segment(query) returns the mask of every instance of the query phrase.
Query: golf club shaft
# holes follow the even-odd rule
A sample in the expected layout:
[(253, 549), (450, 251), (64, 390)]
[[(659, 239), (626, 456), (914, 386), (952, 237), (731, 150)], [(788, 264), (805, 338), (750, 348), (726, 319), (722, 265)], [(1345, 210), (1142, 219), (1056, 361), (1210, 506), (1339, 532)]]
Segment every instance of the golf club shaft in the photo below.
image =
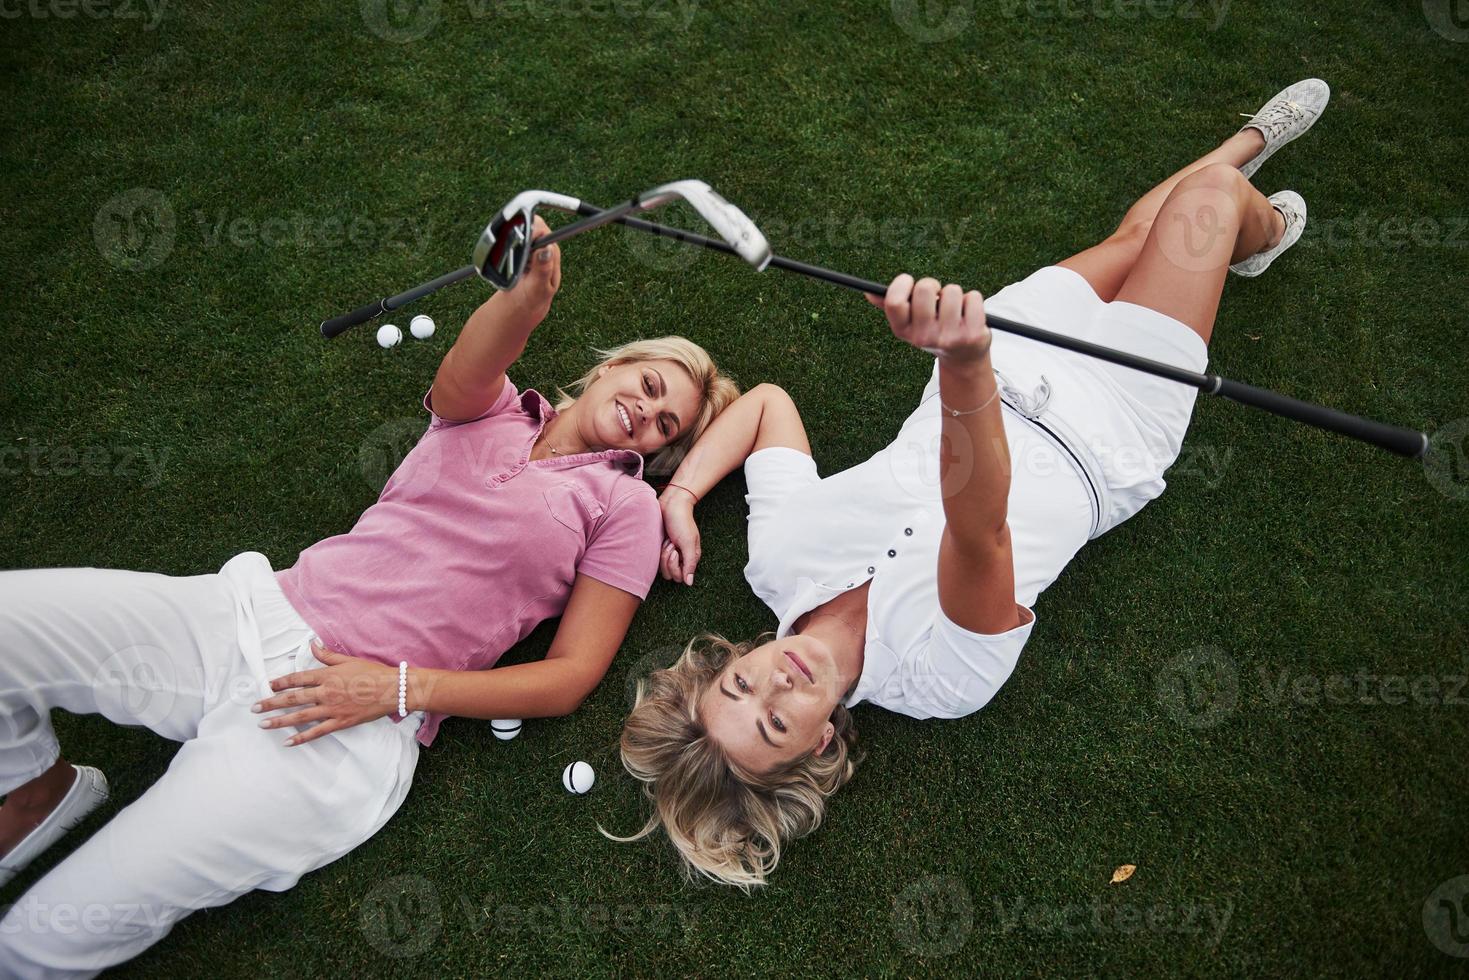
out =
[[(1196, 372), (986, 313), (989, 327), (1186, 385), (1296, 421), (1363, 441), (1405, 457), (1421, 458), (1428, 452), (1429, 440), (1423, 432), (1375, 421), (1211, 374)], [(634, 229), (731, 255), (739, 254), (723, 241), (627, 216), (636, 205), (635, 201), (614, 210), (614, 214), (582, 202), (577, 210), (585, 219), (531, 242), (532, 251), (566, 239), (577, 233), (613, 221)], [(473, 265), (321, 324), (324, 337), (333, 337), (350, 328), (453, 283), (474, 276)], [(770, 259), (769, 266), (877, 296), (886, 295), (886, 285), (776, 255)]]
[[(1211, 374), (1203, 374), (986, 313), (987, 325), (995, 329), (1167, 379), (1293, 420), (1351, 437), (1409, 458), (1420, 458), (1428, 451), (1428, 438), (1423, 432), (1382, 423)], [(886, 285), (777, 255), (771, 258), (769, 266), (873, 295), (886, 296)], [(723, 241), (631, 218), (622, 218), (621, 222), (633, 228), (732, 255), (738, 254)], [(551, 243), (545, 235), (532, 243), (532, 250)], [(582, 204), (582, 213), (597, 212), (590, 205)]]

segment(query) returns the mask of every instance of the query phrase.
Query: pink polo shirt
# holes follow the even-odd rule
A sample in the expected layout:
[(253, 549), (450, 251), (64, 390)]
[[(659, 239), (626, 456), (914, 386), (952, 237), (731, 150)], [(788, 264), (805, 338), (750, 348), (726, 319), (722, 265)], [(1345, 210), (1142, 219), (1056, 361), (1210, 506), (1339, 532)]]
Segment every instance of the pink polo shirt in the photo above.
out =
[[(423, 402), (431, 417), (428, 429), (392, 475), (378, 499), (346, 534), (324, 539), (301, 552), (294, 567), (276, 573), (283, 593), (329, 649), (394, 666), (403, 660), (416, 667), (457, 670), (486, 670), (543, 620), (563, 613), (578, 572), (645, 599), (657, 572), (663, 525), (654, 489), (641, 479), (642, 458), (629, 449), (529, 461), (532, 448), (543, 426), (558, 414), (536, 390), (521, 392), (507, 379), (502, 395), (483, 416), (461, 424), (434, 415), (429, 392)], [(430, 713), (416, 736), (423, 745), (431, 745), (443, 716)]]

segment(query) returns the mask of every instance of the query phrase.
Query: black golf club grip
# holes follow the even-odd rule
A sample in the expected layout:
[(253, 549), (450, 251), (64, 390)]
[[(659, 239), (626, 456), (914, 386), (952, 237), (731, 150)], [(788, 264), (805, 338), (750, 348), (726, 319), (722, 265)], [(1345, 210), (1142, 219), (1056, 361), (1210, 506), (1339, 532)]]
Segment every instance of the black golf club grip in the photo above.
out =
[(1303, 401), (1275, 392), (1220, 377), (1218, 389), (1212, 392), (1237, 402), (1266, 410), (1278, 415), (1361, 440), (1408, 458), (1422, 458), (1428, 449), (1428, 438), (1423, 432), (1390, 425)]
[(367, 322), (383, 312), (383, 305), (381, 300), (373, 302), (353, 311), (327, 320), (322, 323), (320, 329), (323, 337), (329, 339), (334, 338), (354, 326)]

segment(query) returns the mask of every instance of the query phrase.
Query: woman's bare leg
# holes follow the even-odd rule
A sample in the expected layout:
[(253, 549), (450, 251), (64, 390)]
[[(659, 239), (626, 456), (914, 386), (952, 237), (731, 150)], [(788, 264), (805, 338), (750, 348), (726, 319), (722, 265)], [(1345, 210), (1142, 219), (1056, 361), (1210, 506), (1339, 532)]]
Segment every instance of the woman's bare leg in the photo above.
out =
[(1208, 166), (1222, 164), (1238, 168), (1256, 157), (1265, 146), (1264, 136), (1257, 129), (1246, 129), (1227, 140), (1213, 151), (1180, 170), (1142, 196), (1129, 210), (1115, 232), (1102, 242), (1057, 264), (1080, 274), (1104, 302), (1114, 300), (1138, 258), (1159, 212), (1171, 192), (1186, 177)]
[(59, 759), (52, 767), (6, 796), (4, 805), (0, 807), (0, 859), (5, 856), (52, 813), (70, 789), (76, 777), (74, 768), (63, 759)]
[(1284, 218), (1233, 165), (1218, 163), (1199, 168), (1176, 183), (1161, 205), (1137, 260), (1117, 293), (1116, 300), (1145, 306), (1181, 321), (1209, 342), (1229, 265), (1276, 245), (1285, 232)]

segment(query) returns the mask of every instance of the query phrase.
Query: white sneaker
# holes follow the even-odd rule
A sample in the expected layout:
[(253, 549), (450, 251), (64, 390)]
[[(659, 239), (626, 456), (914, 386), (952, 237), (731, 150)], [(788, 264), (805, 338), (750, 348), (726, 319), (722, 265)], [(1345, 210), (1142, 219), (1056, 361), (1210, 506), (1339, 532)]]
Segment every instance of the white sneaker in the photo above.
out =
[(1301, 136), (1311, 128), (1327, 107), (1331, 94), (1329, 85), (1323, 80), (1312, 78), (1291, 85), (1268, 102), (1240, 131), (1251, 128), (1259, 130), (1265, 137), (1265, 147), (1259, 155), (1240, 169), (1247, 178), (1253, 176), (1266, 161), (1285, 145)]
[(109, 791), (107, 780), (101, 771), (93, 767), (73, 765), (76, 775), (73, 784), (56, 808), (10, 852), (0, 859), (0, 887), (4, 886), (31, 863), (108, 799)]
[(1280, 241), (1270, 250), (1256, 254), (1230, 267), (1230, 271), (1245, 277), (1256, 277), (1263, 273), (1279, 256), (1299, 241), (1303, 234), (1308, 218), (1306, 202), (1294, 191), (1281, 191), (1269, 198), (1270, 203), (1281, 213), (1285, 221), (1285, 231)]

